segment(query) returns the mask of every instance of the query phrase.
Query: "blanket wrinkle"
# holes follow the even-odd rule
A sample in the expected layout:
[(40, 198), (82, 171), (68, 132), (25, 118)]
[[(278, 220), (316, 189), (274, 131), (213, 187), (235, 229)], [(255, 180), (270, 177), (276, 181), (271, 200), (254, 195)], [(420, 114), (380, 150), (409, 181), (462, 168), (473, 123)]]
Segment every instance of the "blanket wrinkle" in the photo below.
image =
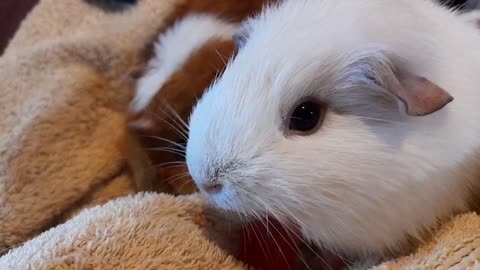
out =
[[(36, 7), (23, 23), (17, 35), (7, 49), (0, 64), (1, 83), (0, 112), (7, 117), (0, 121), (0, 148), (2, 155), (0, 161), (0, 186), (3, 191), (0, 195), (2, 219), (0, 219), (0, 249), (22, 242), (38, 233), (63, 212), (74, 205), (92, 187), (106, 179), (121, 167), (125, 159), (114, 144), (121, 140), (125, 132), (123, 112), (131, 86), (121, 79), (117, 83), (109, 78), (119, 78), (137, 60), (132, 48), (138, 44), (129, 40), (141, 40), (154, 35), (153, 31), (132, 31), (123, 27), (115, 29), (124, 29), (123, 35), (106, 35), (102, 32), (88, 35), (92, 23), (106, 26), (109, 30), (108, 23), (91, 16), (86, 30), (70, 25), (77, 31), (61, 32), (65, 24), (53, 24), (49, 16), (38, 18), (49, 22), (41, 28), (61, 35), (41, 40), (35, 33), (25, 36), (26, 40), (39, 38), (26, 49), (12, 49), (12, 44), (23, 43), (18, 38), (24, 31), (33, 30), (26, 26), (39, 10), (54, 8), (53, 18), (59, 15), (58, 5), (66, 4), (63, 14), (76, 5), (81, 9), (85, 5), (76, 1), (52, 1), (44, 0)], [(141, 16), (144, 23), (168, 10), (165, 3), (155, 3), (160, 9), (147, 10), (150, 16)], [(32, 22), (32, 27), (37, 28), (39, 23)], [(66, 19), (72, 18), (71, 14), (64, 14)], [(138, 21), (139, 17), (133, 16), (131, 20)], [(114, 19), (111, 25), (115, 25), (118, 20)], [(91, 11), (86, 5), (86, 14)]]

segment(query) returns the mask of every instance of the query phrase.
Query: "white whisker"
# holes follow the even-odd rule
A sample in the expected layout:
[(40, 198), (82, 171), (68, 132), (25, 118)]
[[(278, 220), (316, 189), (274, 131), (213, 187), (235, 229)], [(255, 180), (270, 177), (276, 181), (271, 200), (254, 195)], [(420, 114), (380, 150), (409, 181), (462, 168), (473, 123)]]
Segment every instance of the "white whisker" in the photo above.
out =
[(142, 136), (147, 137), (159, 140), (160, 141), (166, 142), (176, 146), (183, 150), (186, 150), (186, 148), (185, 146), (181, 144), (168, 139), (156, 136), (148, 135), (144, 135)]
[(170, 153), (175, 154), (183, 158), (185, 158), (185, 153), (180, 152), (174, 149), (168, 148), (152, 148), (150, 149), (146, 149), (149, 150), (154, 151), (158, 151)]
[(174, 130), (178, 135), (182, 137), (182, 139), (187, 140), (188, 140), (188, 134), (180, 128), (172, 124), (168, 121), (159, 116), (159, 115), (152, 113), (152, 115), (153, 115), (160, 120), (166, 124)]
[[(174, 108), (164, 100), (163, 101), (163, 102), (166, 107), (170, 112), (172, 114), (169, 114), (168, 113), (164, 111), (164, 113), (167, 113), (172, 121), (178, 122), (180, 128), (187, 134), (189, 129), (188, 125), (182, 118)], [(172, 115), (174, 116), (172, 117), (171, 115)]]
[(160, 164), (156, 164), (152, 166), (155, 167), (162, 167), (170, 165), (184, 165), (185, 167), (186, 163), (182, 161), (173, 161), (171, 162), (165, 162)]
[(170, 177), (164, 180), (167, 182), (170, 183), (174, 183), (181, 180), (182, 179), (190, 176), (189, 173), (181, 173)]

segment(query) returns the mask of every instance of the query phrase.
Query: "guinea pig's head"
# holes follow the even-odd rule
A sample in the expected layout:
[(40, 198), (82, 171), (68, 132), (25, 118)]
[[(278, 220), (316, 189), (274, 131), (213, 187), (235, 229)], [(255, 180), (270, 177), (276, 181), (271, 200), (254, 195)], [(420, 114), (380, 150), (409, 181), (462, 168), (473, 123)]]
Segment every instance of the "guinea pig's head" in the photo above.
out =
[[(356, 251), (377, 253), (386, 248), (392, 248), (408, 233), (415, 234), (419, 228), (414, 206), (423, 202), (422, 194), (415, 194), (415, 187), (431, 168), (428, 162), (414, 154), (420, 150), (407, 139), (416, 134), (416, 125), (427, 125), (434, 120), (441, 109), (453, 99), (446, 91), (430, 80), (415, 72), (414, 63), (399, 53), (390, 35), (375, 34), (385, 22), (362, 18), (351, 11), (357, 7), (360, 14), (381, 12), (373, 9), (389, 5), (368, 5), (369, 1), (348, 1), (343, 4), (332, 1), (288, 1), (277, 7), (270, 8), (260, 16), (248, 22), (247, 32), (237, 39), (239, 51), (220, 78), (213, 84), (198, 103), (190, 118), (190, 131), (186, 154), (188, 169), (199, 188), (214, 203), (221, 208), (250, 216), (270, 215), (289, 225), (294, 224), (299, 227), (306, 238), (346, 252)], [(418, 43), (417, 53), (427, 50)], [(413, 202), (406, 200), (404, 196), (414, 196)], [(427, 59), (419, 57), (415, 62)], [(389, 15), (395, 16), (394, 8)]]

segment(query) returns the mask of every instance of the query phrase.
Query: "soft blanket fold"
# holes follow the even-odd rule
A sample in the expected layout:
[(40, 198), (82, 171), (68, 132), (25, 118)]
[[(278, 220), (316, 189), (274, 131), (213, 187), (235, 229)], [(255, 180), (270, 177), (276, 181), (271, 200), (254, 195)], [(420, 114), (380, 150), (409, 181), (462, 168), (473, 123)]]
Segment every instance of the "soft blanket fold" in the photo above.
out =
[[(0, 269), (246, 269), (244, 265), (233, 257), (238, 240), (232, 225), (204, 205), (197, 195), (178, 197), (155, 193), (133, 195), (137, 190), (120, 145), (126, 136), (124, 111), (132, 94), (133, 81), (127, 74), (145, 63), (144, 53), (158, 33), (175, 4), (185, 0), (167, 1), (141, 0), (136, 8), (121, 14), (105, 13), (78, 0), (42, 0), (24, 22), (0, 61), (0, 175)], [(480, 217), (472, 213), (456, 217), (442, 226), (429, 242), (420, 247), (415, 254), (382, 264), (378, 269), (469, 269), (480, 268)]]
[(50, 230), (29, 242), (22, 248), (15, 250), (0, 260), (0, 269), (185, 269), (245, 269), (240, 263), (227, 255), (213, 242), (206, 240), (205, 223), (200, 219), (194, 220), (202, 215), (201, 201), (194, 197), (176, 198), (166, 195), (147, 194), (124, 198), (83, 212), (63, 225)]

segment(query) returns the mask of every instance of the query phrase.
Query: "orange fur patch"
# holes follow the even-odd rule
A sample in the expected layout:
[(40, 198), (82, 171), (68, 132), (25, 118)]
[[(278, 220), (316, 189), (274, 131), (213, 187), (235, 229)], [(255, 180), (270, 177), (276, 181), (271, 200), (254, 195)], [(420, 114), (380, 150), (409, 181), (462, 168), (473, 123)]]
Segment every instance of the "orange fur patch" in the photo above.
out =
[[(131, 127), (132, 133), (138, 137), (143, 148), (147, 149), (163, 147), (171, 147), (171, 145), (159, 141), (151, 136), (161, 137), (179, 143), (185, 141), (174, 129), (154, 115), (161, 116), (167, 121), (165, 103), (169, 104), (185, 122), (197, 100), (201, 97), (204, 91), (225, 68), (225, 63), (234, 55), (235, 51), (233, 40), (212, 39), (198, 49), (194, 51), (187, 61), (176, 71), (157, 93), (146, 109), (138, 115), (131, 115), (129, 121), (132, 123), (141, 119), (145, 119), (152, 125), (143, 127)], [(162, 33), (169, 28), (176, 22), (191, 14), (213, 14), (229, 22), (240, 22), (261, 11), (265, 5), (276, 2), (276, 0), (190, 0), (178, 2), (176, 10), (166, 18), (164, 26), (158, 32)], [(188, 176), (181, 179), (174, 179), (180, 173), (187, 173), (187, 168), (169, 168), (155, 167), (156, 174), (151, 184), (147, 183), (142, 186), (153, 186), (154, 190), (164, 186), (164, 181), (176, 180), (172, 183), (174, 193), (188, 193), (194, 191), (195, 186)], [(181, 156), (163, 151), (147, 150), (147, 154), (153, 165), (185, 160)], [(150, 48), (146, 49), (145, 57), (147, 61), (154, 56), (153, 40)], [(136, 73), (135, 78), (141, 77), (143, 73)]]

